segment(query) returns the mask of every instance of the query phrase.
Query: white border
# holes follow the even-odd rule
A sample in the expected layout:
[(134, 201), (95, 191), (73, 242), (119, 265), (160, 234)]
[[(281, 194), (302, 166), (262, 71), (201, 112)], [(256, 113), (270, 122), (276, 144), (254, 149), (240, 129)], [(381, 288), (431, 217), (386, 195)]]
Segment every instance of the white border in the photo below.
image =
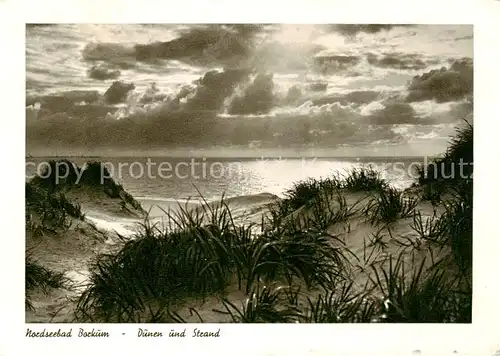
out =
[[(186, 354), (301, 355), (305, 353), (332, 355), (411, 355), (413, 350), (420, 350), (422, 355), (493, 355), (500, 347), (499, 309), (496, 305), (499, 299), (498, 254), (500, 247), (498, 232), (499, 195), (496, 157), (499, 129), (499, 45), (500, 1), (491, 0), (369, 1), (269, 1), (253, 0), (248, 2), (230, 1), (140, 1), (124, 0), (38, 1), (0, 0), (0, 68), (1, 136), (3, 169), (0, 175), (2, 238), (0, 269), (4, 277), (0, 294), (0, 355), (28, 354), (34, 351), (37, 355), (140, 354)], [(474, 23), (475, 109), (475, 134), (474, 287), (473, 325), (222, 325), (220, 339), (138, 339), (120, 334), (134, 335), (137, 325), (97, 325), (115, 335), (108, 339), (35, 340), (24, 338), (24, 250), (23, 187), (21, 178), (24, 174), (24, 111), (25, 81), (24, 40), (25, 22), (105, 22), (109, 23), (138, 22), (148, 23), (169, 22), (179, 23), (196, 22), (373, 23)]]

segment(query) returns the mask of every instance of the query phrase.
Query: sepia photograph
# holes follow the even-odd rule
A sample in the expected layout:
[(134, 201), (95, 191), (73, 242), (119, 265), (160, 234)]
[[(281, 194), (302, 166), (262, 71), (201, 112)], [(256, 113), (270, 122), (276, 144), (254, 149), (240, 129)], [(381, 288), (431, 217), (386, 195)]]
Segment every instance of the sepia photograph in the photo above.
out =
[[(26, 24), (25, 271), (25, 323), (472, 323), (473, 269), (473, 71), (474, 25), (406, 24), (33, 24)], [(199, 328), (197, 336), (216, 336), (217, 330)]]

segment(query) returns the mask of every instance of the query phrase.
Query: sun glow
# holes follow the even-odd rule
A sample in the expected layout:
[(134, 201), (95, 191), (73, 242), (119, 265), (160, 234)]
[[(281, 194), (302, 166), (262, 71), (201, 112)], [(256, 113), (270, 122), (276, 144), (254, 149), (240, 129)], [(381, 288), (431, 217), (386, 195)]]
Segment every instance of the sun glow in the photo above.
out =
[(301, 24), (297, 25), (289, 24), (284, 24), (280, 26), (280, 30), (274, 34), (273, 39), (279, 42), (284, 43), (309, 43), (314, 41), (319, 35), (316, 25), (305, 25)]

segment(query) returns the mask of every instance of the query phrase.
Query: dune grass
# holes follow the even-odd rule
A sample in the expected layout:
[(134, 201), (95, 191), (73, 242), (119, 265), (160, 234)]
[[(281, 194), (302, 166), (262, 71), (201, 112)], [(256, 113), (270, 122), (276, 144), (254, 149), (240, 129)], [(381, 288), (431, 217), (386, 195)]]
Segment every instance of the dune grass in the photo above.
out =
[(31, 252), (29, 250), (26, 255), (25, 264), (25, 303), (26, 309), (35, 310), (31, 298), (32, 293), (38, 290), (46, 294), (55, 289), (68, 288), (70, 284), (70, 280), (62, 273), (53, 271), (42, 266), (36, 262)]
[(219, 313), (229, 315), (233, 323), (287, 323), (294, 322), (300, 311), (297, 307), (290, 303), (286, 303), (285, 287), (282, 286), (274, 288), (266, 286), (255, 286), (249, 294), (249, 298), (240, 306), (236, 305), (225, 298), (221, 298), (225, 311), (215, 310)]
[[(91, 272), (91, 284), (81, 297), (77, 309), (78, 320), (99, 322), (182, 322), (175, 312), (186, 300), (203, 299), (212, 296), (219, 296), (225, 308), (222, 312), (235, 322), (470, 322), (471, 295), (448, 276), (449, 265), (439, 264), (428, 270), (408, 268), (418, 272), (407, 277), (401, 262), (387, 269), (378, 266), (377, 257), (368, 263), (376, 276), (362, 292), (354, 291), (348, 277), (350, 266), (345, 257), (346, 252), (339, 241), (337, 248), (331, 246), (331, 237), (307, 231), (283, 234), (269, 233), (254, 239), (248, 229), (222, 231), (215, 226), (194, 227), (184, 232), (152, 232), (156, 227), (145, 226), (146, 235), (128, 243), (117, 255), (102, 256), (95, 264)], [(225, 298), (226, 289), (234, 280), (238, 281), (240, 289), (249, 296), (241, 306)], [(303, 284), (308, 291), (318, 290), (316, 297), (304, 299), (292, 287)], [(382, 253), (372, 247), (376, 256)], [(379, 296), (373, 296), (373, 290), (378, 290)]]
[[(335, 174), (321, 179), (309, 178), (303, 181), (297, 182), (289, 189), (284, 194), (284, 198), (275, 203), (270, 208), (271, 217), (273, 222), (280, 222), (288, 215), (303, 207), (313, 210), (314, 214), (318, 217), (317, 223), (324, 225), (329, 222), (333, 224), (347, 219), (355, 211), (352, 209), (347, 213), (344, 194), (349, 193), (363, 192), (372, 193), (386, 190), (389, 186), (381, 177), (380, 173), (375, 170), (371, 167), (352, 168), (343, 175)], [(337, 205), (333, 211), (331, 205)]]
[(35, 237), (43, 235), (47, 232), (55, 233), (57, 229), (61, 228), (67, 230), (71, 225), (71, 218), (85, 220), (85, 215), (82, 211), (80, 204), (72, 202), (66, 197), (64, 193), (46, 189), (30, 181), (25, 184), (25, 200), (26, 204), (25, 211), (25, 216), (26, 228), (34, 233)]
[(346, 222), (357, 213), (357, 209), (356, 205), (348, 206), (344, 195), (338, 191), (332, 192), (323, 192), (314, 199), (311, 204), (310, 211), (312, 215), (308, 218), (310, 223), (314, 229), (325, 232), (333, 225)]
[(59, 193), (63, 193), (72, 188), (79, 186), (91, 187), (95, 189), (100, 189), (111, 198), (121, 198), (124, 202), (128, 203), (136, 209), (142, 210), (140, 203), (135, 200), (132, 195), (127, 192), (120, 183), (115, 182), (105, 164), (97, 161), (89, 161), (83, 167), (79, 167), (68, 160), (49, 161), (43, 172), (36, 176), (28, 183), (33, 187), (37, 187), (45, 190), (52, 194)]
[(323, 183), (325, 181), (312, 178), (306, 180), (301, 182), (295, 183), (293, 187), (285, 192), (286, 201), (291, 212), (307, 204), (318, 196), (322, 191), (324, 186)]
[(444, 202), (445, 211), (441, 217), (443, 229), (444, 241), (451, 249), (453, 259), (461, 272), (466, 274), (471, 273), (472, 267), (472, 256), (473, 200), (473, 189), (472, 182), (461, 184), (458, 188), (450, 189), (453, 195)]
[[(415, 322), (442, 323), (471, 322), (472, 294), (472, 178), (446, 181), (446, 195), (439, 195), (441, 213), (426, 218), (418, 209), (420, 200), (410, 193), (400, 191), (390, 186), (372, 169), (362, 168), (353, 171), (344, 177), (336, 176), (299, 182), (287, 191), (284, 198), (270, 205), (268, 217), (259, 224), (241, 226), (236, 223), (223, 197), (218, 203), (203, 202), (196, 210), (180, 205), (176, 212), (166, 211), (167, 221), (165, 225), (153, 224), (147, 217), (137, 234), (118, 253), (101, 255), (92, 263), (90, 284), (77, 303), (76, 316), (79, 322), (184, 322), (178, 311), (191, 302), (218, 298), (224, 308), (215, 311), (233, 322), (248, 323), (294, 322), (299, 323), (335, 323), (362, 322), (411, 323)], [(361, 255), (356, 255), (346, 247), (344, 239), (332, 233), (332, 226), (349, 223), (352, 218), (366, 218), (377, 230), (366, 237)], [(450, 166), (458, 157), (472, 160), (471, 143), (472, 131), (471, 127), (459, 130), (443, 160)], [(363, 208), (347, 204), (345, 193), (367, 191), (367, 202)], [(396, 236), (392, 227), (403, 218), (416, 236)], [(231, 301), (227, 294), (235, 286), (247, 296), (243, 303)], [(357, 274), (367, 277), (362, 286), (355, 281)], [(419, 183), (423, 188), (436, 181), (422, 179)], [(189, 311), (203, 321), (195, 309)], [(428, 250), (431, 256), (421, 255)], [(389, 250), (395, 244), (398, 248)]]
[[(215, 206), (206, 204), (203, 209), (191, 210), (184, 208), (169, 216), (173, 219), (166, 229), (144, 222), (142, 231), (116, 255), (103, 255), (93, 266), (90, 286), (80, 298), (77, 310), (78, 321), (127, 322), (184, 322), (175, 311), (187, 300), (219, 296), (225, 309), (216, 311), (227, 316), (234, 322), (289, 322), (312, 323), (357, 322), (470, 322), (471, 292), (457, 281), (457, 274), (447, 272), (448, 266), (440, 263), (425, 269), (423, 263), (409, 268), (411, 273), (407, 273), (403, 260), (407, 252), (402, 250), (398, 256), (385, 258), (389, 261), (389, 268), (381, 267), (379, 256), (385, 248), (382, 234), (373, 234), (372, 245), (364, 247), (376, 255), (368, 264), (374, 276), (362, 291), (355, 290), (349, 276), (351, 266), (345, 257), (349, 252), (335, 236), (298, 224), (291, 224), (273, 229), (263, 229), (257, 238), (250, 227), (236, 226), (227, 205), (222, 201)], [(227, 288), (235, 280), (248, 297), (241, 306), (224, 297)], [(317, 290), (315, 297), (300, 295), (297, 281), (310, 291)], [(422, 233), (427, 234), (424, 222)]]
[[(77, 321), (112, 322), (184, 322), (177, 310), (189, 300), (204, 300), (209, 297), (219, 297), (225, 310), (216, 310), (234, 322), (287, 322), (310, 323), (359, 322), (470, 322), (472, 293), (465, 273), (452, 271), (442, 260), (434, 262), (428, 267), (414, 262), (407, 268), (408, 248), (415, 250), (421, 248), (412, 242), (395, 256), (383, 256), (389, 244), (399, 238), (385, 233), (389, 224), (403, 218), (413, 218), (412, 228), (430, 248), (448, 249), (460, 272), (470, 267), (472, 206), (471, 190), (462, 189), (447, 203), (444, 215), (425, 221), (416, 209), (418, 200), (384, 184), (373, 184), (373, 195), (363, 212), (374, 225), (383, 225), (371, 236), (364, 249), (364, 266), (358, 272), (371, 273), (369, 281), (361, 290), (353, 285), (352, 274), (356, 269), (348, 259), (353, 254), (341, 239), (327, 231), (330, 226), (346, 222), (360, 211), (348, 206), (336, 180), (309, 180), (290, 189), (285, 198), (271, 207), (269, 221), (258, 226), (238, 226), (223, 198), (216, 204), (204, 202), (198, 209), (188, 209), (188, 205), (182, 206), (174, 213), (165, 211), (169, 221), (163, 226), (152, 224), (146, 219), (137, 235), (116, 254), (100, 256), (92, 266), (90, 284), (79, 300), (76, 313)], [(226, 298), (227, 288), (235, 283), (249, 297), (240, 305)], [(294, 208), (312, 213), (292, 217)], [(351, 187), (369, 187), (351, 182)], [(308, 293), (301, 293), (299, 288), (304, 288)]]
[(40, 175), (25, 183), (26, 225), (28, 230), (34, 232), (35, 236), (43, 235), (47, 232), (55, 233), (58, 228), (68, 229), (71, 225), (71, 218), (85, 220), (85, 216), (79, 203), (71, 201), (67, 195), (72, 188), (82, 186), (100, 189), (111, 198), (120, 198), (124, 204), (127, 203), (139, 211), (143, 211), (140, 203), (135, 200), (132, 195), (125, 191), (122, 185), (114, 181), (110, 176), (106, 167), (101, 162), (89, 162), (81, 168), (66, 160), (51, 160)]
[(410, 226), (412, 230), (418, 234), (419, 239), (442, 247), (445, 243), (444, 238), (444, 231), (446, 228), (445, 221), (441, 217), (441, 215), (437, 215), (435, 209), (431, 217), (424, 218), (420, 212), (421, 211), (414, 211), (413, 218), (413, 222)]
[(436, 159), (425, 167), (421, 167), (417, 170), (418, 176), (418, 186), (422, 188), (423, 193), (422, 198), (436, 203), (441, 201), (441, 197), (448, 194), (450, 190), (453, 190), (462, 185), (471, 183), (473, 174), (473, 125), (466, 121), (462, 125), (457, 127), (455, 135), (450, 140), (446, 151), (442, 157)]
[(471, 290), (465, 291), (458, 285), (456, 276), (449, 276), (446, 267), (425, 269), (425, 259), (418, 265), (412, 265), (408, 273), (401, 253), (397, 258), (389, 258), (389, 269), (373, 266), (375, 276), (372, 281), (376, 289), (382, 293), (381, 314), (384, 322), (407, 323), (435, 323), (458, 322), (471, 322), (471, 310), (472, 294)]
[(418, 204), (418, 199), (411, 196), (407, 196), (402, 192), (394, 188), (390, 187), (378, 192), (369, 202), (365, 209), (365, 214), (372, 224), (387, 223), (392, 223), (399, 219), (410, 217)]
[[(25, 183), (25, 220), (27, 237), (40, 237), (49, 234), (53, 236), (64, 236), (73, 223), (74, 219), (85, 220), (85, 216), (80, 204), (71, 201), (66, 194), (68, 189), (77, 184), (78, 176), (83, 170), (68, 160), (53, 161), (48, 162), (45, 170), (31, 180)], [(70, 280), (65, 277), (63, 273), (52, 271), (37, 263), (34, 258), (34, 251), (30, 251), (26, 256), (25, 266), (26, 272), (26, 283), (25, 287), (26, 297), (26, 308), (34, 310), (31, 296), (34, 292), (39, 290), (47, 294), (51, 289), (68, 288)], [(100, 175), (101, 163), (91, 163), (88, 171), (84, 171), (82, 177), (84, 184), (99, 184), (95, 174)], [(110, 178), (107, 186), (113, 187), (119, 193), (124, 189)], [(131, 195), (121, 193), (130, 204), (136, 202)]]
[(335, 193), (336, 195), (339, 191), (350, 192), (377, 192), (387, 189), (389, 186), (386, 181), (382, 178), (379, 172), (370, 167), (363, 167), (359, 168), (354, 168), (348, 171), (343, 175), (339, 174), (335, 174), (321, 179), (309, 178), (303, 181), (297, 182), (289, 189), (285, 193), (285, 198), (282, 204), (282, 212), (291, 212), (305, 205), (309, 204), (318, 197)]
[[(127, 242), (121, 251), (115, 255), (104, 255), (92, 265), (91, 286), (82, 296), (78, 304), (77, 315), (81, 319), (98, 317), (99, 320), (121, 322), (142, 320), (152, 306), (160, 313), (167, 313), (170, 306), (186, 298), (202, 298), (223, 291), (228, 284), (229, 276), (235, 261), (229, 250), (233, 248), (239, 236), (246, 236), (234, 233), (229, 210), (225, 206), (211, 210), (211, 215), (203, 214), (197, 210), (189, 210), (182, 208), (177, 214), (170, 214), (169, 226), (161, 228), (156, 224), (152, 226), (147, 219), (142, 225), (142, 230), (136, 235), (134, 240)], [(211, 207), (206, 206), (207, 213)]]
[(204, 299), (209, 296), (222, 295), (233, 280), (237, 282), (240, 289), (251, 294), (257, 284), (279, 282), (290, 284), (295, 280), (301, 280), (309, 289), (330, 283), (332, 276), (341, 275), (347, 261), (343, 253), (340, 240), (336, 248), (334, 236), (289, 226), (281, 230), (265, 230), (258, 238), (254, 238), (252, 226), (242, 227), (235, 224), (229, 209), (223, 199), (216, 207), (205, 202), (202, 209), (189, 210), (183, 206), (174, 214), (169, 213), (170, 221), (167, 227), (161, 228), (146, 221), (142, 226), (142, 231), (131, 241), (127, 242), (121, 251), (114, 255), (103, 255), (94, 264), (91, 270), (91, 286), (83, 294), (78, 304), (77, 315), (80, 320), (93, 319), (121, 322), (142, 320), (149, 307), (153, 305), (167, 313), (181, 301), (189, 298)]
[(338, 180), (341, 182), (341, 188), (345, 189), (351, 192), (359, 192), (363, 191), (368, 192), (375, 192), (379, 191), (384, 190), (389, 186), (387, 182), (382, 178), (380, 172), (376, 171), (373, 167), (362, 167), (349, 170), (345, 176), (341, 179)]

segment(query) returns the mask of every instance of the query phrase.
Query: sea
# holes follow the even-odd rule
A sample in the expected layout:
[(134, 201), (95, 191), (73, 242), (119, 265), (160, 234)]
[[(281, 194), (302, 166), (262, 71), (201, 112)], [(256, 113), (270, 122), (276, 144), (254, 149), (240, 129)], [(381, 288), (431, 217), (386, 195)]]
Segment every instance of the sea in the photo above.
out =
[[(426, 157), (392, 157), (330, 158), (299, 158), (266, 157), (244, 158), (170, 157), (65, 157), (80, 167), (91, 161), (99, 161), (103, 163), (112, 177), (139, 201), (184, 201), (202, 197), (208, 201), (218, 200), (223, 196), (227, 198), (267, 193), (282, 196), (296, 183), (310, 178), (320, 179), (335, 175), (343, 176), (353, 169), (365, 167), (371, 167), (379, 172), (381, 176), (397, 189), (407, 189), (416, 179), (415, 167), (425, 163)], [(49, 161), (62, 158), (46, 157), (26, 158), (26, 180), (36, 174), (41, 174)]]

